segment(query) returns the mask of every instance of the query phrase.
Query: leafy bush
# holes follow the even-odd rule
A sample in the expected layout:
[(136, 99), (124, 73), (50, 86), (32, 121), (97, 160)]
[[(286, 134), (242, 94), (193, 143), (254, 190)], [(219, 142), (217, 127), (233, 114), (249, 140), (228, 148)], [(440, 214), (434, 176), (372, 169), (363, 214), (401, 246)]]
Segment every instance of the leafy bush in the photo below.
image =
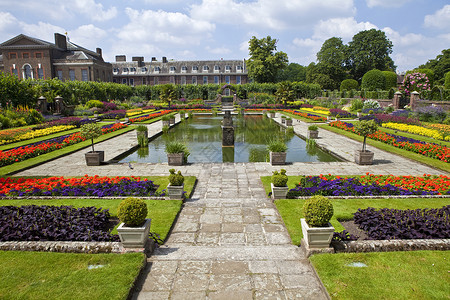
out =
[(308, 130), (315, 131), (319, 130), (318, 129), (318, 126), (316, 125), (310, 125), (309, 127), (308, 125)]
[(403, 88), (406, 95), (408, 96), (414, 91), (420, 92), (428, 90), (432, 89), (431, 88), (431, 84), (428, 78), (425, 73), (410, 73), (405, 76), (403, 83)]
[(312, 227), (323, 227), (327, 226), (334, 212), (332, 203), (329, 199), (323, 196), (318, 195), (310, 198), (306, 200), (303, 206), (303, 211), (305, 219), (308, 225)]
[(280, 172), (276, 171), (274, 171), (272, 177), (271, 176), (271, 181), (275, 187), (285, 187), (288, 181), (288, 176), (286, 175), (286, 171), (285, 169), (281, 169)]
[(355, 98), (357, 99), (352, 99), (350, 109), (352, 111), (356, 111), (363, 108), (363, 101), (359, 98)]
[(444, 86), (446, 90), (450, 90), (450, 71), (446, 73), (445, 76), (445, 81)]
[(136, 129), (137, 132), (148, 132), (148, 130), (147, 126), (143, 125), (138, 125)]
[(364, 101), (362, 109), (372, 109), (381, 108), (381, 106), (378, 101), (370, 99), (368, 99)]
[(104, 103), (98, 100), (90, 100), (86, 103), (85, 107), (89, 109), (92, 108), (98, 108), (100, 109), (104, 107)]
[(100, 208), (90, 207), (75, 208), (70, 206), (44, 206), (28, 205), (19, 207), (13, 206), (0, 206), (0, 230), (2, 233), (0, 236), (0, 242), (9, 241), (118, 241), (118, 236), (108, 234), (108, 228), (110, 216), (108, 211)]
[(370, 239), (384, 240), (395, 239), (446, 239), (450, 238), (450, 205), (437, 209), (426, 209), (406, 210), (388, 209), (388, 208), (376, 210), (375, 208), (359, 209), (354, 215), (354, 222), (359, 225), (359, 228), (367, 232)]
[(182, 185), (184, 181), (184, 177), (181, 172), (182, 171), (179, 171), (176, 173), (175, 169), (170, 169), (169, 172), (170, 172), (169, 179), (170, 184), (174, 186), (180, 186)]
[(374, 69), (365, 73), (362, 78), (361, 87), (362, 89), (366, 89), (370, 91), (376, 91), (377, 89), (381, 89), (381, 90), (385, 88), (386, 82), (384, 74), (380, 70), (376, 69)]
[(118, 206), (117, 215), (121, 222), (123, 222), (126, 226), (133, 227), (137, 227), (141, 226), (144, 222), (147, 216), (148, 211), (147, 206), (144, 200), (130, 197), (123, 200)]
[(268, 151), (273, 152), (286, 152), (288, 148), (284, 141), (280, 140), (271, 140), (268, 145), (267, 147)]
[(41, 113), (34, 109), (30, 109), (29, 111), (28, 109), (28, 113), (25, 119), (28, 125), (39, 124), (45, 121), (45, 119), (42, 115)]
[(420, 121), (429, 122), (441, 123), (446, 117), (446, 113), (442, 107), (440, 106), (436, 106), (430, 105), (432, 106), (420, 107), (416, 110), (414, 114)]
[(397, 75), (395, 72), (389, 71), (382, 71), (383, 76), (384, 74), (385, 80), (385, 87), (382, 89), (387, 90), (388, 90), (392, 88), (396, 88), (397, 86)]
[(359, 85), (357, 81), (353, 79), (346, 79), (342, 81), (340, 87), (340, 91), (346, 91), (357, 90), (359, 87)]

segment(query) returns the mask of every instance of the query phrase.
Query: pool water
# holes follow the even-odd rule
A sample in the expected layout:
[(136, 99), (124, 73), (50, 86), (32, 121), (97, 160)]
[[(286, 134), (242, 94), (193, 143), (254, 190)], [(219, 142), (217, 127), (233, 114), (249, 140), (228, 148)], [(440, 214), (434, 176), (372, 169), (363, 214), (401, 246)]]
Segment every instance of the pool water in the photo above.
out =
[(291, 162), (330, 162), (340, 160), (316, 147), (309, 147), (304, 140), (292, 133), (287, 133), (285, 129), (272, 120), (259, 115), (232, 116), (235, 130), (235, 147), (222, 147), (222, 131), (221, 126), (222, 116), (194, 115), (193, 117), (171, 128), (169, 132), (161, 135), (150, 141), (148, 147), (142, 147), (119, 161), (122, 163), (126, 162), (149, 163), (162, 163), (167, 162), (167, 155), (165, 151), (165, 144), (171, 141), (179, 141), (186, 144), (190, 152), (188, 163), (211, 162), (264, 162), (269, 161), (269, 153), (266, 148), (269, 141), (280, 138), (285, 140), (288, 147), (286, 161)]

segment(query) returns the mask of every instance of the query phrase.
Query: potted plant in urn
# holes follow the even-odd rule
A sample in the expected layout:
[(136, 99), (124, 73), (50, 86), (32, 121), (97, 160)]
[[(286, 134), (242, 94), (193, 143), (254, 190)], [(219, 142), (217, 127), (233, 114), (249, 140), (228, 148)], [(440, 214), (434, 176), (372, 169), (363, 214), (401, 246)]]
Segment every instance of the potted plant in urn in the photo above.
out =
[(172, 142), (167, 143), (165, 147), (165, 151), (167, 154), (168, 160), (168, 164), (170, 165), (179, 166), (187, 163), (187, 159), (190, 154), (185, 144), (176, 141), (172, 141)]
[(136, 128), (137, 138), (139, 146), (144, 147), (148, 145), (148, 130), (147, 126), (143, 125), (140, 125)]
[(316, 125), (312, 125), (308, 126), (307, 138), (310, 139), (317, 139), (318, 137), (318, 126)]
[(286, 117), (287, 116), (283, 115), (282, 114), (281, 119), (282, 124), (285, 124), (286, 118)]
[(372, 165), (373, 161), (374, 153), (366, 149), (366, 140), (367, 136), (373, 134), (377, 131), (378, 127), (377, 123), (373, 120), (363, 120), (355, 123), (355, 132), (363, 137), (363, 143), (362, 150), (356, 149), (355, 152), (355, 163), (362, 165)]
[(334, 231), (334, 227), (329, 222), (334, 212), (332, 202), (327, 198), (320, 195), (316, 195), (306, 200), (303, 206), (303, 210), (304, 218), (301, 218), (301, 224), (303, 236), (303, 240), (307, 248), (329, 248)]
[(270, 141), (267, 147), (267, 148), (270, 153), (270, 161), (271, 165), (284, 165), (286, 162), (286, 152), (288, 148), (284, 141), (280, 140), (273, 140), (271, 141)]
[(146, 219), (148, 212), (147, 205), (144, 200), (135, 198), (126, 198), (119, 204), (117, 212), (118, 218), (122, 222), (117, 229), (122, 245), (126, 248), (144, 248), (149, 238), (149, 232), (151, 223), (151, 219)]
[(170, 115), (169, 120), (169, 125), (175, 125), (175, 115)]
[(99, 166), (104, 160), (104, 151), (95, 151), (94, 146), (94, 139), (100, 137), (102, 134), (102, 129), (101, 125), (94, 123), (89, 123), (81, 126), (81, 136), (87, 139), (91, 139), (91, 143), (92, 151), (90, 151), (85, 154), (86, 164), (89, 166)]
[(288, 126), (292, 126), (292, 121), (293, 123), (292, 118), (288, 117), (287, 117), (285, 121), (285, 125)]
[(185, 111), (184, 110), (180, 110), (179, 112), (181, 120), (182, 121), (186, 120), (185, 119)]
[(170, 169), (169, 172), (170, 172), (169, 179), (169, 184), (167, 187), (168, 196), (170, 200), (176, 200), (183, 199), (184, 193), (184, 177), (181, 173), (181, 170), (176, 173), (175, 169)]
[(275, 112), (276, 114), (275, 110), (271, 110), (267, 113), (269, 113), (270, 118), (275, 118)]
[(170, 124), (170, 116), (166, 115), (164, 115), (161, 117), (162, 123), (162, 127), (167, 126), (171, 125)]
[(288, 192), (288, 187), (287, 185), (288, 177), (286, 174), (286, 170), (282, 169), (281, 168), (280, 172), (276, 171), (274, 171), (272, 176), (271, 179), (272, 199), (286, 199), (286, 196)]

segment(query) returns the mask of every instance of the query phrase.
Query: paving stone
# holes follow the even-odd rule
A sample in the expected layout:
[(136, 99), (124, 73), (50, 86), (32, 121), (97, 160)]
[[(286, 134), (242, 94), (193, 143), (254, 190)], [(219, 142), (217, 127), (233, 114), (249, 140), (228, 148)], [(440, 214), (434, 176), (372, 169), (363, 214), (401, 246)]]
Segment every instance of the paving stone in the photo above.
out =
[(200, 223), (213, 224), (219, 224), (222, 222), (222, 218), (220, 214), (204, 214), (200, 216)]
[(216, 245), (219, 243), (219, 239), (220, 235), (218, 232), (200, 232), (198, 235), (196, 240), (197, 244), (212, 245)]
[(244, 228), (245, 228), (243, 224), (228, 223), (224, 223), (223, 225), (222, 223), (222, 232), (226, 233), (227, 232), (233, 232), (235, 233), (244, 232)]
[(176, 233), (172, 233), (169, 237), (167, 243), (194, 243), (195, 239), (195, 233), (189, 233), (185, 232), (181, 233), (177, 232)]
[(326, 294), (321, 290), (317, 288), (312, 289), (308, 288), (298, 288), (296, 289), (289, 289), (285, 290), (286, 298), (289, 299), (308, 299), (321, 300), (325, 300), (330, 299), (324, 295)]
[(286, 298), (285, 292), (282, 290), (256, 290), (255, 293), (255, 298), (253, 299), (262, 300), (274, 300), (297, 299), (295, 298)]
[(208, 261), (180, 261), (177, 272), (179, 274), (187, 273), (194, 274), (206, 274), (210, 273), (211, 269), (212, 262)]
[(249, 267), (247, 262), (229, 261), (220, 261), (216, 262), (212, 262), (211, 269), (211, 273), (214, 274), (245, 274), (249, 273)]
[[(206, 299), (206, 291), (197, 292), (177, 291), (178, 292), (173, 292), (170, 299), (173, 300), (193, 300)], [(158, 298), (152, 298), (155, 299), (160, 299)]]
[(153, 262), (149, 262), (150, 270), (150, 271), (152, 275), (161, 274), (174, 274), (177, 270), (178, 261), (151, 261)]
[(213, 274), (210, 278), (210, 282), (208, 290), (213, 291), (235, 291), (250, 290), (252, 289), (251, 284), (250, 275), (230, 274)]
[(268, 244), (272, 245), (283, 244), (290, 244), (291, 242), (291, 240), (289, 236), (286, 232), (268, 232), (267, 234), (266, 232), (266, 237)]
[(221, 230), (221, 224), (217, 223), (218, 224), (210, 224), (202, 223), (200, 226), (200, 232), (220, 232)]
[(142, 291), (169, 291), (173, 288), (172, 287), (175, 276), (175, 274), (157, 274), (155, 275), (149, 274), (146, 279), (142, 288)]
[(260, 233), (264, 230), (261, 229), (263, 228), (261, 224), (247, 224), (245, 227), (245, 232), (248, 233)]
[(213, 300), (229, 300), (233, 299), (246, 300), (253, 300), (253, 295), (252, 291), (221, 291), (219, 292), (212, 292), (208, 293), (208, 299)]
[(300, 274), (298, 274), (280, 275), (281, 282), (284, 288), (287, 289), (319, 289), (319, 284), (317, 278), (312, 274), (307, 274), (309, 273), (305, 274), (298, 275)]
[(133, 299), (142, 300), (149, 300), (160, 299), (162, 300), (169, 299), (170, 292), (157, 292), (143, 291), (139, 293), (135, 299), (133, 296)]
[(226, 233), (222, 233), (220, 236), (220, 244), (224, 245), (228, 244), (232, 244), (236, 245), (241, 244), (245, 244), (245, 234), (243, 233), (232, 233), (228, 232)]
[(267, 232), (284, 232), (286, 231), (285, 227), (281, 224), (264, 224), (264, 231)]
[(209, 275), (203, 274), (183, 274), (181, 273), (176, 275), (173, 285), (173, 291), (180, 292), (202, 291), (206, 291), (209, 283)]
[(290, 275), (293, 274), (299, 274), (312, 273), (312, 267), (309, 263), (308, 260), (298, 260), (294, 261), (290, 260), (281, 261), (281, 260), (276, 262), (277, 267), (280, 274)]
[(250, 261), (248, 264), (250, 273), (266, 273), (264, 274), (274, 273), (274, 274), (278, 273), (278, 269), (276, 264), (275, 261), (269, 260), (265, 261)]
[(173, 232), (196, 232), (198, 229), (199, 225), (198, 223), (188, 222), (189, 223), (181, 222), (177, 222), (173, 230)]
[(254, 284), (254, 288), (258, 290), (267, 290), (274, 291), (281, 290), (282, 288), (281, 282), (279, 278), (278, 274), (253, 274), (251, 276)]

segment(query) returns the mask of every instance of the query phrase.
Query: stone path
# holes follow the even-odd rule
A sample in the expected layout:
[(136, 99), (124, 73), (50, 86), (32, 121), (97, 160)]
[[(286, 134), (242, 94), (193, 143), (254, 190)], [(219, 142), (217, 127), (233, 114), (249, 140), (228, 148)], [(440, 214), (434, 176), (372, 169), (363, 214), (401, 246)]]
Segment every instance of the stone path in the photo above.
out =
[(294, 299), (298, 298), (315, 299), (327, 299), (326, 293), (308, 261), (299, 248), (291, 244), (290, 238), (278, 212), (272, 203), (266, 196), (257, 170), (244, 164), (217, 164), (207, 168), (203, 168), (198, 176), (198, 185), (191, 200), (186, 203), (167, 242), (160, 248), (156, 249), (148, 261), (145, 277), (140, 283), (133, 299)]
[[(327, 299), (327, 294), (299, 247), (293, 245), (278, 213), (273, 204), (266, 196), (259, 176), (267, 176), (281, 167), (273, 167), (268, 163), (199, 163), (178, 167), (184, 174), (198, 177), (198, 184), (192, 199), (186, 202), (167, 242), (152, 255), (133, 299), (294, 299), (298, 298), (315, 299)], [(404, 175), (442, 174), (446, 173), (407, 159), (367, 146), (375, 155), (374, 166), (359, 166), (353, 163), (353, 150), (361, 147), (361, 143), (325, 130), (320, 130), (318, 144), (347, 160), (342, 162), (320, 163), (294, 163), (283, 166), (289, 175), (311, 175), (324, 174), (353, 175), (366, 173)], [(94, 167), (86, 167), (84, 157), (85, 149), (72, 154), (16, 174), (20, 176), (54, 175), (61, 176), (81, 176), (85, 174), (105, 176), (132, 176), (167, 175), (170, 168), (167, 164), (133, 164), (132, 169), (126, 164), (111, 164)], [(95, 145), (97, 150), (105, 150), (106, 160), (113, 158), (137, 144), (136, 135), (134, 131)], [(294, 129), (297, 134), (305, 136), (308, 124), (294, 121)], [(151, 137), (161, 131), (161, 121), (148, 125)], [(277, 122), (281, 121), (278, 114)]]

